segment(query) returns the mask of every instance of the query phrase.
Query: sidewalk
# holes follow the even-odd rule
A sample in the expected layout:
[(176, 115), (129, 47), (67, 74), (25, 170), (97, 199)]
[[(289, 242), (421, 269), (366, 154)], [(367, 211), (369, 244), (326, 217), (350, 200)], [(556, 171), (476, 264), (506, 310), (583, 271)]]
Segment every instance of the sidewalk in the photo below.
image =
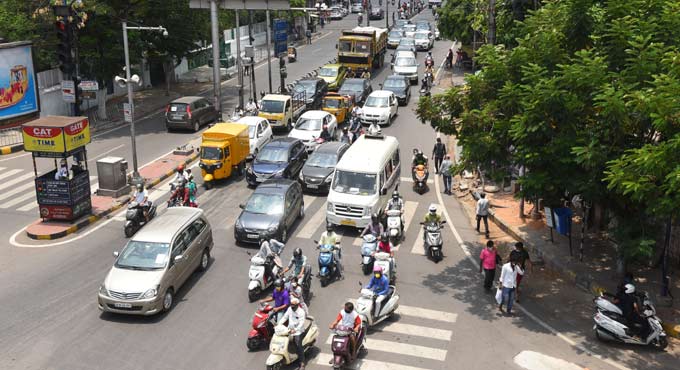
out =
[[(51, 240), (61, 238), (84, 228), (98, 221), (122, 207), (130, 200), (130, 196), (122, 196), (117, 198), (95, 195), (94, 193), (91, 198), (92, 202), (92, 214), (81, 218), (73, 222), (59, 222), (38, 220), (27, 226), (26, 233), (29, 238), (40, 240)], [(169, 154), (147, 165), (139, 170), (140, 174), (144, 179), (145, 186), (147, 189), (155, 186), (159, 183), (172, 176), (176, 168), (180, 164), (188, 164), (195, 160), (198, 156), (198, 152), (194, 150), (187, 155)], [(197, 142), (192, 142), (193, 147), (196, 147)]]

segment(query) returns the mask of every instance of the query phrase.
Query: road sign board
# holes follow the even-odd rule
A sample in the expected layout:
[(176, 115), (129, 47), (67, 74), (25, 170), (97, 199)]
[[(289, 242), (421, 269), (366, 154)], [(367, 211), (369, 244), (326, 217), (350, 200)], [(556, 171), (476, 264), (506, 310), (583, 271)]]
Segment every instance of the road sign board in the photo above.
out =
[(75, 85), (73, 80), (64, 80), (61, 82), (62, 94), (63, 100), (67, 103), (75, 103), (76, 99), (75, 98)]
[(95, 91), (83, 91), (81, 95), (82, 98), (88, 100), (96, 100), (96, 96), (97, 92)]
[(132, 114), (133, 114), (132, 110), (133, 110), (129, 103), (125, 103), (123, 104), (124, 116), (124, 121), (130, 123), (132, 122)]
[(96, 81), (84, 80), (80, 82), (79, 87), (84, 91), (98, 91), (99, 89), (98, 82)]
[[(290, 10), (290, 0), (218, 0), (218, 8), (225, 9), (261, 10)], [(190, 0), (189, 4), (191, 8), (206, 9), (210, 9), (210, 4), (211, 0)]]

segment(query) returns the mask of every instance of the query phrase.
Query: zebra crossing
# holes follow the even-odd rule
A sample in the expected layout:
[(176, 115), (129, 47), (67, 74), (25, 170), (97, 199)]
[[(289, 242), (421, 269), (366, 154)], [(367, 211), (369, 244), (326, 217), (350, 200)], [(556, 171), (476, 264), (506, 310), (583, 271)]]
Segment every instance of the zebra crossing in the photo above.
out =
[[(0, 209), (5, 210), (12, 210), (20, 212), (37, 212), (38, 205), (36, 199), (34, 179), (35, 175), (32, 170), (20, 169), (9, 169), (4, 167), (0, 167)], [(90, 176), (90, 183), (91, 189), (94, 193), (98, 185), (97, 176)]]
[[(400, 305), (396, 312), (395, 319), (381, 323), (369, 329), (365, 344), (368, 353), (362, 356), (347, 368), (359, 370), (424, 370), (445, 368), (449, 344), (453, 338), (453, 329), (456, 323), (458, 315), (454, 313), (435, 310), (414, 306)], [(330, 367), (329, 361), (333, 358), (333, 354), (327, 352), (332, 342), (332, 332), (326, 340), (321, 353), (316, 357), (315, 364), (325, 367)], [(399, 363), (395, 363), (395, 357), (399, 359)]]

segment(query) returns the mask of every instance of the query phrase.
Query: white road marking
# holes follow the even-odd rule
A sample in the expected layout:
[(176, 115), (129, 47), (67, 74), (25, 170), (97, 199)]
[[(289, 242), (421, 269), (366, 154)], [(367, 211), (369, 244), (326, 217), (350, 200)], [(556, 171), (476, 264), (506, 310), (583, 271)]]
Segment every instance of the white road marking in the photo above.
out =
[[(416, 367), (386, 362), (364, 359), (359, 359), (349, 366), (345, 366), (346, 369), (363, 370), (428, 370), (424, 368)], [(318, 353), (316, 364), (328, 367), (332, 366), (328, 362), (332, 360), (333, 356), (329, 354)]]
[[(307, 220), (303, 228), (299, 231), (297, 233), (296, 237), (301, 238), (311, 238), (319, 227), (325, 222), (326, 216), (326, 205), (324, 201), (324, 204), (316, 211), (312, 217)], [(305, 218), (309, 217), (306, 214)]]
[[(22, 203), (34, 197), (35, 197), (35, 192), (29, 192), (25, 194), (24, 194), (9, 201), (0, 203), (0, 208), (5, 209), (13, 207), (18, 204)], [(34, 185), (32, 184), (28, 184), (26, 185), (32, 186)]]
[(106, 155), (112, 152), (125, 146), (125, 144), (121, 144), (117, 146), (94, 157), (90, 159), (88, 159), (88, 162), (93, 161)]
[(17, 209), (17, 211), (26, 212), (38, 207), (37, 201), (34, 200), (34, 201), (27, 204)]
[[(403, 182), (408, 182), (412, 183), (413, 181), (413, 179), (409, 177), (402, 177), (399, 179)], [(432, 178), (428, 178), (427, 183), (429, 184), (433, 184), (435, 182)]]
[[(393, 323), (390, 323), (378, 330), (384, 332), (388, 332), (413, 336), (425, 337), (437, 340), (446, 341), (450, 341), (452, 336), (452, 331), (427, 327), (417, 325), (405, 324), (397, 322)], [(401, 307), (397, 310), (401, 313)]]
[(513, 359), (516, 365), (528, 370), (584, 370), (584, 367), (574, 364), (564, 360), (533, 351), (523, 351), (516, 355)]
[(405, 221), (404, 229), (404, 233), (408, 232), (409, 225), (412, 223), (414, 215), (418, 205), (418, 202), (410, 201), (406, 201), (404, 204), (404, 223)]
[(303, 202), (305, 206), (305, 210), (318, 198), (316, 197), (311, 195), (305, 194), (303, 196)]
[[(376, 339), (368, 338), (365, 343), (365, 347), (370, 351), (376, 351), (392, 353), (436, 360), (441, 361), (445, 360), (447, 351), (446, 350), (416, 345)], [(325, 344), (330, 345), (332, 342), (332, 335), (329, 336)]]
[(0, 190), (11, 186), (15, 184), (34, 177), (34, 173), (28, 173), (13, 179), (5, 182), (0, 185)]
[(353, 239), (352, 245), (355, 246), (361, 246), (363, 243), (363, 238), (357, 237)]
[(411, 251), (412, 254), (421, 255), (425, 255), (424, 246), (423, 236), (424, 230), (421, 228), (416, 239), (412, 248)]
[(456, 323), (458, 314), (436, 310), (427, 309), (413, 306), (399, 305), (396, 312), (400, 315), (412, 316), (431, 320), (442, 321), (452, 323)]
[[(7, 191), (0, 194), (0, 201), (1, 201), (14, 195), (15, 194), (23, 192), (29, 189), (30, 188), (34, 188), (34, 183), (27, 183)], [(34, 195), (34, 190), (30, 195)]]
[(24, 171), (21, 169), (13, 169), (6, 172), (0, 173), (0, 180), (6, 178), (15, 174)]

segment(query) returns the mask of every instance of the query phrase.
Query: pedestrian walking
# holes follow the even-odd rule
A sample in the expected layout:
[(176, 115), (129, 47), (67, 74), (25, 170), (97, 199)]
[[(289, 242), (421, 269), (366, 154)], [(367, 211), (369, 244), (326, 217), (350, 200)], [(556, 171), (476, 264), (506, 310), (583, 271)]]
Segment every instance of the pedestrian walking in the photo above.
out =
[(486, 198), (486, 194), (481, 192), (480, 198), (477, 202), (476, 207), (476, 231), (480, 233), (480, 221), (483, 220), (485, 228), (485, 234), (487, 238), (489, 237), (488, 216), (489, 206), (489, 202)]
[(312, 42), (312, 33), (310, 29), (311, 28), (307, 28), (305, 35), (306, 35), (307, 40), (307, 44), (311, 44)]
[(450, 155), (447, 154), (439, 167), (439, 171), (442, 175), (444, 186), (444, 194), (451, 195), (452, 176), (451, 172), (453, 164), (450, 158)]
[(320, 18), (320, 25), (323, 30), (325, 23), (325, 19), (322, 15)]
[(480, 256), (480, 266), (479, 270), (480, 272), (484, 271), (485, 278), (484, 279), (484, 289), (490, 292), (495, 275), (498, 256), (496, 249), (492, 240), (486, 242), (486, 247), (481, 251)]
[(525, 273), (514, 258), (511, 258), (510, 261), (503, 265), (501, 271), (501, 275), (499, 280), (502, 291), (502, 298), (499, 304), (499, 311), (503, 313), (503, 304), (506, 304), (507, 313), (512, 316), (512, 310), (518, 275), (522, 275)]
[[(509, 261), (515, 260), (520, 267), (523, 272), (526, 272), (527, 263), (533, 271), (533, 266), (531, 263), (530, 257), (524, 246), (522, 242), (516, 242), (514, 246), (514, 250), (510, 252)], [(520, 284), (523, 278), (523, 274), (518, 274), (516, 282), (515, 301), (519, 303), (520, 288)]]
[(392, 16), (393, 26), (396, 22), (396, 15), (394, 11), (392, 12)]
[(436, 174), (440, 174), (439, 169), (443, 160), (443, 159), (446, 154), (446, 148), (445, 144), (442, 143), (441, 138), (438, 137), (435, 144), (433, 148), (432, 155), (435, 161), (435, 170)]

